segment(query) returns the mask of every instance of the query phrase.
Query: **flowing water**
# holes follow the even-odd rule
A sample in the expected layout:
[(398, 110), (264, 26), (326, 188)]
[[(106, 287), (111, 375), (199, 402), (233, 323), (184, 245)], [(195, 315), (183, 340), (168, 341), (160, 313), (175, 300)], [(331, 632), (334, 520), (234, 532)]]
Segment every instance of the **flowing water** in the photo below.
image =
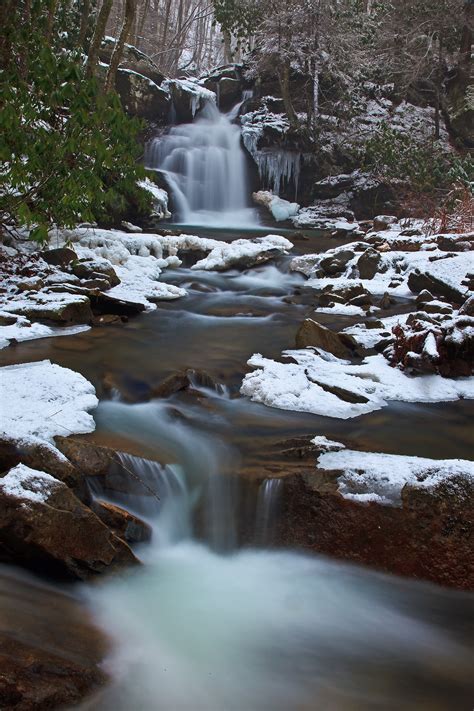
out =
[(191, 224), (221, 226), (246, 225), (254, 226), (258, 224), (257, 211), (251, 208), (249, 200), (246, 158), (241, 142), (240, 128), (232, 122), (236, 114), (235, 110), (228, 115), (221, 114), (213, 102), (208, 102), (193, 123), (175, 126), (164, 136), (154, 139), (147, 147), (145, 161), (147, 167), (160, 171), (165, 177), (172, 195), (176, 217), (182, 224)]
[[(289, 272), (287, 258), (243, 273), (214, 274), (182, 268), (164, 273), (165, 280), (186, 287), (188, 296), (120, 326), (92, 330), (75, 336), (22, 343), (0, 352), (1, 364), (48, 359), (85, 374), (96, 386), (101, 402), (95, 415), (97, 430), (88, 438), (123, 451), (120, 465), (92, 492), (129, 508), (153, 524), (153, 542), (136, 550), (145, 566), (81, 591), (83, 600), (116, 644), (106, 663), (112, 683), (82, 708), (103, 711), (421, 711), (467, 711), (474, 706), (474, 610), (471, 596), (287, 550), (281, 552), (271, 547), (282, 495), (281, 482), (266, 475), (272, 445), (288, 437), (322, 434), (376, 451), (443, 457), (469, 456), (473, 434), (467, 423), (474, 412), (472, 402), (425, 406), (398, 404), (376, 413), (347, 421), (268, 409), (238, 396), (248, 357), (259, 351), (272, 358), (294, 344), (294, 335), (313, 298), (302, 277)], [(209, 104), (192, 125), (175, 127), (160, 141), (150, 145), (148, 164), (165, 172), (181, 221), (200, 224), (256, 224), (247, 199), (245, 165), (238, 128)], [(205, 369), (218, 384), (213, 387), (195, 375), (194, 394), (177, 394), (165, 399), (150, 399), (151, 388), (168, 375), (184, 368)], [(250, 506), (240, 472), (258, 473), (259, 483)], [(23, 621), (23, 633), (38, 643), (30, 605)], [(326, 239), (312, 234), (303, 251), (314, 252), (329, 247)], [(47, 610), (41, 590), (41, 619), (62, 626)], [(338, 329), (353, 321), (339, 317)], [(229, 238), (213, 231), (212, 237)]]

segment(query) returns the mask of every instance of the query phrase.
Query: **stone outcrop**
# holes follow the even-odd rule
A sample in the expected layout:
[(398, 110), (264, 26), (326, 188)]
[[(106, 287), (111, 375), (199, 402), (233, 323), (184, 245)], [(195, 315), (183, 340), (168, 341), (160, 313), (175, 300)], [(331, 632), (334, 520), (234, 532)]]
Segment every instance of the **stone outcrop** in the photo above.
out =
[(130, 115), (156, 123), (163, 124), (167, 122), (170, 115), (171, 105), (171, 101), (169, 92), (159, 86), (151, 79), (128, 69), (122, 69), (118, 68), (116, 79), (116, 88), (126, 112)]
[(113, 571), (139, 562), (126, 543), (115, 535), (93, 512), (82, 503), (65, 484), (43, 472), (19, 465), (0, 480), (0, 559), (64, 580), (85, 580), (107, 570)]

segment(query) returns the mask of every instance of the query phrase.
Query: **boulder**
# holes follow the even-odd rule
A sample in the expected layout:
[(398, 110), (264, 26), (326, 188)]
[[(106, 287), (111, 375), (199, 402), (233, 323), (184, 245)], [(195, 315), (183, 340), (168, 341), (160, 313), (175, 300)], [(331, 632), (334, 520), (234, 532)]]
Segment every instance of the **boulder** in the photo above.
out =
[[(134, 46), (129, 44), (125, 44), (119, 66), (119, 70), (130, 70), (135, 73), (151, 80), (158, 86), (162, 83), (165, 77), (150, 57)], [(103, 39), (99, 54), (102, 63), (109, 64), (116, 41), (113, 37), (108, 36)]]
[(345, 359), (352, 357), (356, 346), (351, 337), (344, 334), (339, 334), (311, 319), (307, 318), (302, 323), (296, 335), (296, 348), (315, 347), (333, 354), (337, 357)]
[(242, 87), (241, 83), (238, 79), (229, 77), (222, 77), (217, 85), (217, 92), (219, 107), (223, 110), (229, 109), (240, 100), (242, 93)]
[(68, 266), (73, 261), (77, 259), (77, 254), (73, 249), (66, 247), (61, 247), (59, 248), (42, 250), (41, 256), (48, 264), (61, 267), (63, 268)]
[(472, 295), (466, 300), (460, 309), (459, 312), (460, 315), (464, 315), (474, 317), (474, 295)]
[(390, 215), (379, 215), (374, 218), (373, 223), (373, 229), (375, 232), (380, 231), (384, 231), (388, 229), (392, 225), (397, 223), (398, 221), (397, 217)]
[(100, 292), (100, 293), (89, 298), (95, 314), (113, 314), (126, 317), (137, 315), (145, 311), (145, 304), (118, 297), (108, 293)]
[(109, 642), (101, 631), (95, 627), (86, 607), (70, 596), (6, 571), (0, 573), (0, 605), (2, 612), (0, 636), (0, 707), (5, 711), (46, 711), (52, 709), (68, 709), (82, 707), (82, 701), (106, 684), (107, 676), (100, 666), (109, 650)]
[(417, 268), (409, 274), (408, 281), (408, 288), (414, 293), (418, 293), (424, 290), (429, 291), (432, 295), (441, 296), (455, 303), (460, 304), (464, 302), (466, 294), (460, 289), (427, 272), (422, 272)]
[(212, 390), (216, 392), (222, 392), (222, 386), (217, 383), (214, 378), (204, 371), (191, 369), (186, 370), (169, 376), (156, 386), (152, 388), (152, 397), (160, 398), (165, 398), (184, 390), (192, 390), (195, 388), (204, 388)]
[(283, 479), (284, 487), (275, 544), (308, 550), (314, 553), (330, 556), (373, 567), (393, 574), (428, 580), (441, 585), (474, 590), (474, 564), (472, 524), (474, 517), (474, 492), (472, 482), (449, 480), (432, 489), (414, 488), (406, 485), (402, 491), (402, 506), (381, 505), (375, 502), (362, 503), (343, 498), (339, 492), (337, 479), (340, 473), (314, 469), (314, 453), (309, 452), (306, 462), (306, 471), (302, 471), (304, 462), (298, 458), (299, 473)]
[(56, 446), (83, 476), (96, 476), (103, 477), (106, 475), (111, 464), (115, 459), (115, 451), (106, 447), (97, 445), (88, 440), (74, 437), (55, 436), (55, 442)]
[(101, 278), (107, 280), (112, 287), (118, 285), (120, 281), (113, 266), (108, 260), (97, 257), (95, 258), (87, 258), (74, 261), (71, 266), (71, 270), (78, 278), (87, 280)]
[(151, 79), (128, 69), (118, 69), (116, 77), (116, 89), (120, 97), (123, 106), (125, 110), (129, 115), (157, 123), (166, 123), (169, 117), (171, 105), (170, 95), (168, 91), (160, 87)]
[(42, 320), (51, 321), (62, 324), (89, 324), (92, 319), (92, 314), (89, 300), (86, 296), (77, 294), (69, 294), (65, 292), (55, 293), (50, 289), (28, 294), (28, 299), (17, 300), (12, 299), (5, 309), (13, 313), (24, 316), (33, 321)]
[(7, 562), (14, 563), (62, 580), (85, 580), (105, 571), (113, 571), (139, 562), (126, 543), (112, 533), (102, 521), (74, 495), (72, 491), (63, 483), (44, 472), (20, 465), (10, 470), (0, 481), (0, 559)]
[(373, 279), (379, 269), (382, 258), (380, 253), (371, 247), (369, 247), (359, 258), (357, 263), (360, 279)]
[(352, 250), (342, 250), (333, 255), (321, 260), (319, 267), (329, 276), (340, 274), (344, 271), (349, 261), (354, 258), (355, 254)]
[(95, 499), (91, 505), (91, 508), (94, 512), (116, 536), (128, 543), (140, 543), (149, 541), (152, 536), (152, 529), (150, 525), (146, 523), (141, 519), (125, 509), (115, 504), (99, 499)]

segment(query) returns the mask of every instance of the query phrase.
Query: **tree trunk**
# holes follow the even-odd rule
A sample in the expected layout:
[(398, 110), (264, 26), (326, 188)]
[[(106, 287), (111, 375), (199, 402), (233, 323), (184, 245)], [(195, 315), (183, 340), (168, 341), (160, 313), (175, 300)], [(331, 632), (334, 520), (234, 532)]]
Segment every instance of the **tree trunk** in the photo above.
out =
[(441, 34), (438, 35), (438, 57), (436, 79), (435, 108), (435, 140), (440, 140), (440, 122), (441, 100), (443, 73), (443, 40)]
[(47, 21), (46, 34), (46, 38), (48, 41), (50, 45), (53, 32), (54, 23), (56, 8), (57, 8), (58, 0), (49, 0), (48, 9)]
[(80, 26), (78, 40), (78, 46), (85, 49), (85, 44), (86, 40), (89, 21), (89, 17), (91, 8), (90, 0), (83, 0), (81, 15)]
[(97, 18), (96, 24), (89, 49), (87, 62), (86, 65), (86, 73), (88, 77), (94, 76), (96, 71), (101, 43), (105, 34), (107, 22), (111, 11), (113, 0), (104, 0)]
[(291, 101), (290, 88), (290, 66), (289, 62), (285, 62), (278, 73), (279, 82), (286, 113), (290, 123), (290, 126), (294, 128), (298, 127), (298, 119)]
[(109, 67), (105, 83), (105, 92), (108, 93), (114, 89), (116, 73), (122, 57), (124, 47), (131, 33), (136, 14), (137, 0), (126, 0), (124, 18), (119, 38), (116, 42), (111, 58)]
[(474, 30), (474, 3), (470, 0), (466, 0), (464, 4), (464, 21), (461, 38), (459, 64), (468, 71), (470, 67)]
[(227, 30), (223, 30), (224, 48), (224, 63), (227, 64), (232, 63), (232, 50), (231, 33)]

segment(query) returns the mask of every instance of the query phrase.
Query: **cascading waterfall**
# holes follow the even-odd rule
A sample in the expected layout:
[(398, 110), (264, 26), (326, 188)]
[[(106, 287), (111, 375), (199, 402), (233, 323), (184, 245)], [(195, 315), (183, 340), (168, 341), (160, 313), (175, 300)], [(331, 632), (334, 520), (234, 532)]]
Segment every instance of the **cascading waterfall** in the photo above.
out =
[(232, 123), (233, 114), (223, 115), (212, 102), (207, 102), (193, 123), (174, 126), (166, 136), (155, 139), (147, 146), (145, 160), (147, 167), (161, 172), (166, 178), (173, 197), (178, 220), (186, 224), (216, 226), (254, 226), (258, 223), (257, 212), (249, 206), (245, 152), (242, 147), (239, 127)]
[(283, 483), (281, 479), (267, 479), (263, 481), (259, 488), (256, 513), (256, 529), (259, 542), (263, 545), (271, 543), (273, 525), (274, 525)]

